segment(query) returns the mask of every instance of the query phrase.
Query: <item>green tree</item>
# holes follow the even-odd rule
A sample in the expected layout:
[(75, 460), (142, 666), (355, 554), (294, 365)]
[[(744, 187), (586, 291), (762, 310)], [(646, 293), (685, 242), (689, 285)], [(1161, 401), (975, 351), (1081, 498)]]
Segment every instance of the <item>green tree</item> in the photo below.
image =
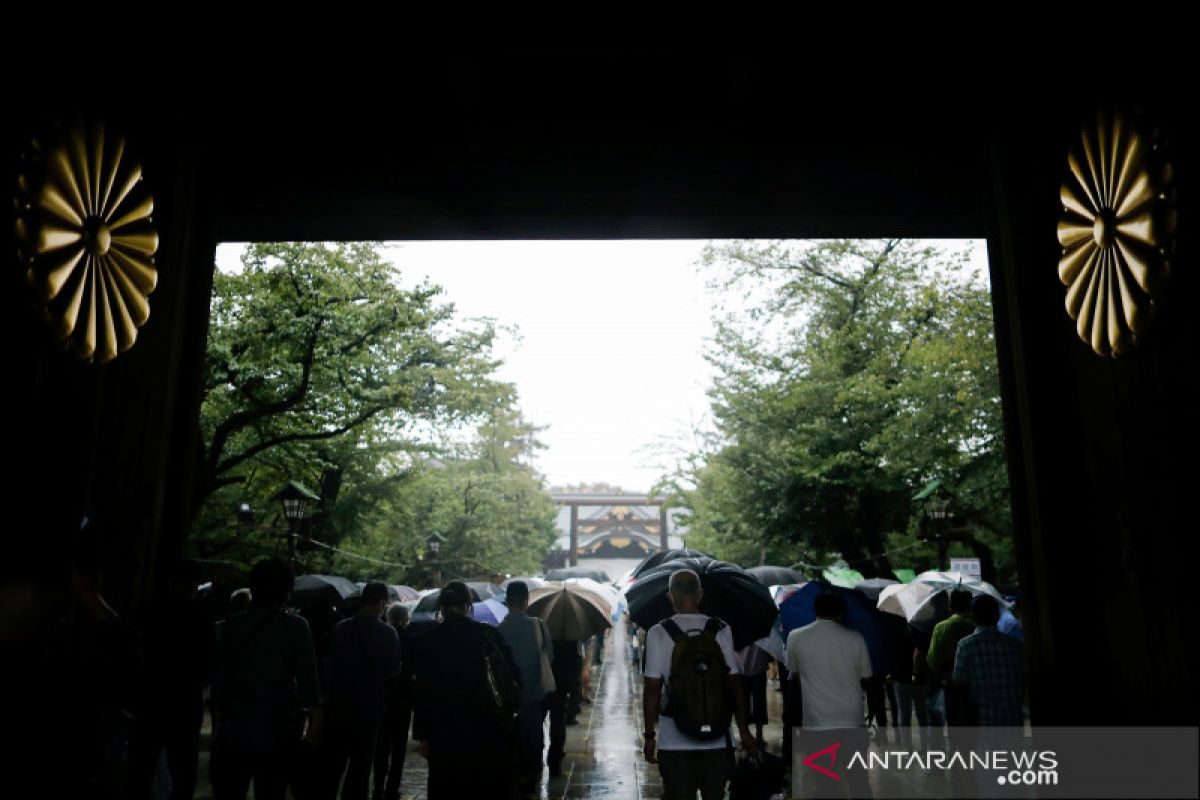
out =
[[(543, 446), (537, 439), (538, 428), (523, 420), (513, 407), (496, 408), (477, 428), (471, 440), (436, 457), (425, 457), (398, 471), (387, 496), (373, 500), (361, 520), (361, 532), (348, 539), (346, 546), (360, 552), (406, 564), (405, 580), (426, 586), (432, 578), (432, 566), (421, 562), (427, 536), (436, 533), (444, 537), (441, 565), (443, 576), (539, 572), (542, 558), (557, 536), (554, 522), (557, 510), (541, 478), (531, 466), (532, 455)], [(353, 564), (348, 559), (331, 560), (347, 574), (372, 570), (370, 564)]]
[(316, 526), (333, 542), (354, 528), (362, 508), (338, 504), (343, 484), (353, 483), (360, 503), (396, 482), (396, 473), (379, 467), (387, 459), (403, 461), (427, 450), (432, 431), (458, 425), (512, 399), (512, 388), (492, 377), (497, 363), (490, 354), (494, 333), (490, 324), (456, 325), (452, 306), (439, 300), (440, 289), (427, 283), (410, 290), (398, 287), (396, 270), (373, 244), (252, 244), (244, 255), (241, 273), (215, 274), (202, 417), (203, 453), (195, 485), (196, 531), (218, 549), (223, 544), (243, 551), (250, 558), (273, 546), (268, 529), (280, 527), (268, 511), (251, 530), (237, 528), (230, 517), (237, 502), (246, 499), (259, 509), (269, 509), (270, 494), (288, 479), (298, 479), (317, 490), (324, 500)]
[(965, 255), (946, 256), (933, 248), (895, 241), (735, 242), (706, 247), (702, 261), (718, 291), (744, 298), (750, 310), (721, 315), (709, 357), (718, 374), (711, 391), (716, 434), (710, 447), (680, 470), (674, 481), (689, 500), (697, 545), (748, 540), (760, 548), (790, 546), (795, 560), (816, 560), (833, 551), (867, 575), (890, 575), (887, 549), (914, 543), (912, 494), (934, 477), (952, 491), (965, 524), (957, 534), (965, 542), (1006, 537), (1009, 523), (996, 364), (988, 289), (979, 276), (961, 277)]

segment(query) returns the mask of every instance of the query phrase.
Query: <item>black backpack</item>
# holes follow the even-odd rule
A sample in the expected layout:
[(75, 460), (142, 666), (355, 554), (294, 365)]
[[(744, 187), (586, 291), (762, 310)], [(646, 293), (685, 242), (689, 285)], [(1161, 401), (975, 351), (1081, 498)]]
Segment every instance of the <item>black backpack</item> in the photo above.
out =
[(733, 713), (733, 704), (728, 679), (729, 669), (716, 637), (725, 624), (715, 617), (710, 617), (699, 635), (689, 636), (671, 618), (661, 623), (674, 642), (666, 706), (661, 713), (672, 718), (681, 733), (694, 739), (708, 740), (726, 737)]
[(522, 685), (501, 652), (499, 643), (491, 630), (484, 628), (483, 635), (480, 682), (481, 705), (487, 715), (502, 721), (511, 721), (519, 710), (522, 694)]

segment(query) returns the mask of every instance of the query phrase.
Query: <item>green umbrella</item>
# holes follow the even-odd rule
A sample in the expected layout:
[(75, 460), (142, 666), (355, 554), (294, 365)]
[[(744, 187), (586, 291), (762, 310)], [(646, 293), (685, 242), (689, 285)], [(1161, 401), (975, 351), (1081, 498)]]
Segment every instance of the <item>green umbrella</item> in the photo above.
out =
[(856, 570), (846, 567), (838, 567), (829, 567), (823, 570), (823, 576), (825, 581), (836, 586), (852, 589), (859, 583), (865, 580), (864, 576)]

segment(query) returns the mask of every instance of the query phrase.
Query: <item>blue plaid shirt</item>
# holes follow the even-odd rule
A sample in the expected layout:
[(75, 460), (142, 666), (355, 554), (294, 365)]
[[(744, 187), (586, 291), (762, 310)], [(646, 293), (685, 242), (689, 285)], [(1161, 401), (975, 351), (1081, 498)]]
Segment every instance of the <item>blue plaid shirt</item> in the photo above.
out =
[(1015, 639), (999, 632), (995, 626), (979, 626), (976, 632), (963, 638), (958, 644), (952, 679), (969, 687), (969, 696), (977, 711), (977, 724), (981, 726), (1022, 727), (1025, 721), (1022, 704), (1024, 692), (1023, 652), (1021, 643)]

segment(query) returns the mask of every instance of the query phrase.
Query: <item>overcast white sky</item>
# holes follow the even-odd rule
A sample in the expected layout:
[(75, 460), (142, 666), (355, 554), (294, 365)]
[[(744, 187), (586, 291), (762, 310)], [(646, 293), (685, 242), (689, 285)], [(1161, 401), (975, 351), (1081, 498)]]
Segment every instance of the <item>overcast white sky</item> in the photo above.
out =
[[(665, 438), (679, 437), (706, 418), (710, 370), (701, 353), (711, 330), (710, 312), (714, 302), (694, 264), (706, 241), (475, 241), (393, 243), (388, 248), (407, 286), (426, 278), (441, 286), (462, 317), (493, 317), (498, 324), (518, 327), (518, 337), (502, 335), (497, 352), (505, 361), (499, 376), (517, 386), (526, 418), (547, 428), (541, 438), (547, 446), (537, 464), (551, 485), (605, 481), (631, 491), (646, 491), (661, 475), (660, 458), (646, 451)], [(217, 250), (218, 267), (237, 269), (243, 245), (223, 244)], [(987, 264), (982, 241), (974, 245), (974, 264)], [(968, 243), (946, 240), (939, 245), (957, 250)]]

